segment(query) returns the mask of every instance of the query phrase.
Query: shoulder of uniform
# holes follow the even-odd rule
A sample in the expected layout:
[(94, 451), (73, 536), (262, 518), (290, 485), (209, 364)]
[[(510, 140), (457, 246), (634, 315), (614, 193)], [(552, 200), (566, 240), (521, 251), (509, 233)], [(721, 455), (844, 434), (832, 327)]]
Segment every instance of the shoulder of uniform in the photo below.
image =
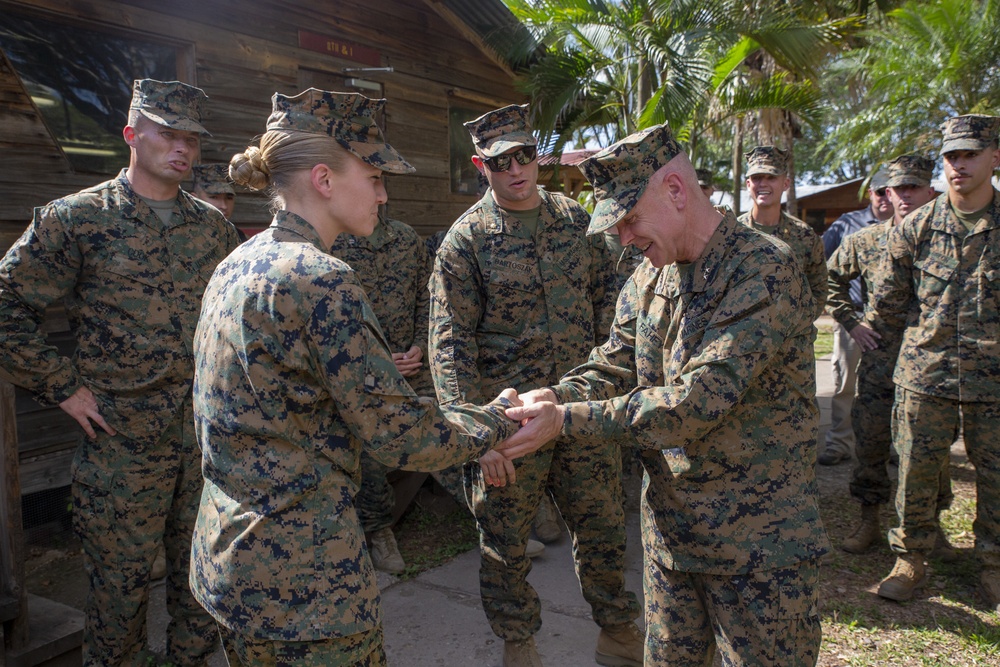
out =
[(395, 231), (402, 236), (412, 239), (420, 240), (420, 236), (413, 227), (406, 223), (393, 218), (385, 218), (385, 222)]

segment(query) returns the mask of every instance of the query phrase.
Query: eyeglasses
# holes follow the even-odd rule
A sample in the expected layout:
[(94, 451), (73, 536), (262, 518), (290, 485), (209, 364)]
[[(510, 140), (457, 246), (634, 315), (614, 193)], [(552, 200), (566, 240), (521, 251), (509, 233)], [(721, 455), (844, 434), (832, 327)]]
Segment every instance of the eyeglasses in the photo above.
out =
[(537, 155), (537, 146), (524, 146), (511, 153), (507, 153), (483, 160), (484, 164), (494, 173), (505, 172), (510, 168), (512, 157), (520, 165), (526, 165), (536, 159)]
[(877, 196), (882, 197), (886, 196), (887, 190), (886, 192), (886, 188), (882, 188), (874, 190), (874, 192)]

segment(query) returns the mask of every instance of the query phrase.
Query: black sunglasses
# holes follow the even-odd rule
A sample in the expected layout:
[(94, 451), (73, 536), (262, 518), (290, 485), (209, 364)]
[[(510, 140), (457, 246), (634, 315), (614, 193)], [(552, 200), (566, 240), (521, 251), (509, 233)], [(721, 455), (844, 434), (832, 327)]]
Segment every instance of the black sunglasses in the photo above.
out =
[(881, 188), (874, 190), (875, 194), (879, 196), (880, 197), (882, 197), (886, 195), (886, 188)]
[(526, 165), (533, 161), (537, 156), (537, 146), (523, 146), (514, 152), (502, 154), (494, 157), (483, 159), (484, 164), (494, 173), (505, 172), (510, 168), (512, 158), (517, 161), (521, 166)]

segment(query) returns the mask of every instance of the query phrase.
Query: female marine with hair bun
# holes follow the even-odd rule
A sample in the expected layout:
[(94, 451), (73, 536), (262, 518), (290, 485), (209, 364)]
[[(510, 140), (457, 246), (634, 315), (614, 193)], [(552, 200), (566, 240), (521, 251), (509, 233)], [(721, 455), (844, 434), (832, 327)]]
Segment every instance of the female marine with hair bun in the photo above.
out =
[(475, 459), (511, 435), (518, 427), (503, 414), (516, 396), (510, 389), (488, 406), (455, 405), (441, 408), (431, 399), (417, 397), (396, 369), (368, 300), (350, 267), (327, 253), (339, 232), (366, 236), (374, 230), (379, 206), (387, 200), (382, 173), (406, 173), (414, 170), (383, 138), (375, 119), (385, 101), (311, 89), (293, 97), (275, 94), (265, 135), (229, 163), (233, 181), (270, 194), (274, 218), (271, 226), (242, 245), (218, 266), (206, 290), (196, 336), (194, 398), (196, 430), (203, 453), (204, 488), (192, 549), (191, 585), (197, 599), (217, 619), (230, 665), (316, 664), (381, 665), (385, 663), (377, 584), (353, 502), (360, 481), (359, 458), (362, 447), (385, 465), (412, 470), (434, 470)]

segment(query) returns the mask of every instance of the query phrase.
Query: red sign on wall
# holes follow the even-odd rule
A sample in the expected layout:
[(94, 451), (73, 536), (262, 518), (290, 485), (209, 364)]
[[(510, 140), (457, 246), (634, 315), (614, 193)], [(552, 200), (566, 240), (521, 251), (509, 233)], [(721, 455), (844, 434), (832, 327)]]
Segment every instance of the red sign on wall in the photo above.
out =
[(373, 49), (332, 37), (302, 30), (298, 30), (299, 47), (325, 54), (331, 55), (375, 67), (381, 66), (381, 57), (379, 52)]

